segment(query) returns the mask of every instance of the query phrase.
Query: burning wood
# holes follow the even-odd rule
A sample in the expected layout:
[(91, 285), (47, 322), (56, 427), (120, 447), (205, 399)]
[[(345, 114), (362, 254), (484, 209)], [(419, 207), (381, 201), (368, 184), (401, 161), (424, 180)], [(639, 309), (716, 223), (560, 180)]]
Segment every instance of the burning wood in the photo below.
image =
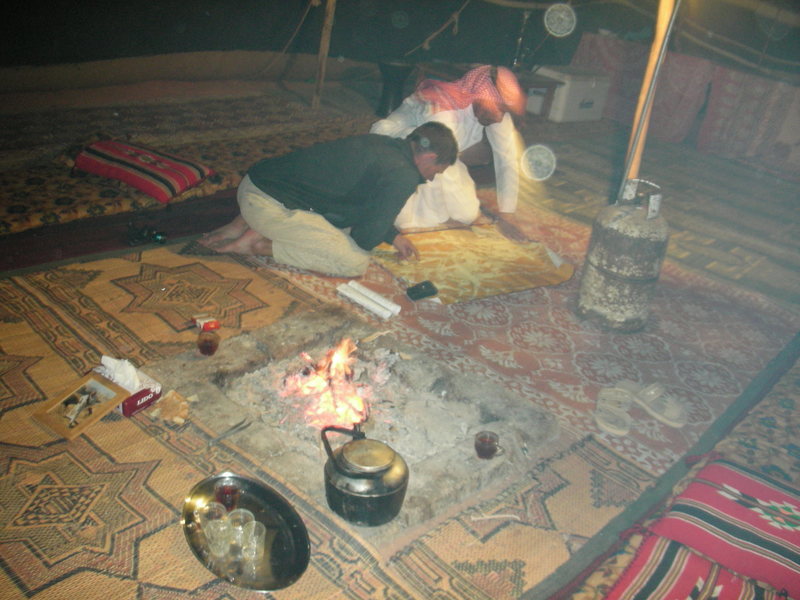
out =
[(330, 425), (350, 427), (363, 423), (369, 416), (368, 404), (363, 396), (369, 395), (369, 388), (359, 385), (353, 381), (353, 365), (356, 361), (355, 352), (358, 346), (349, 338), (344, 338), (337, 347), (329, 350), (324, 358), (315, 363), (308, 354), (302, 353), (303, 357), (309, 364), (297, 374), (286, 376), (281, 394), (282, 397), (293, 396), (307, 399), (308, 406), (304, 412), (308, 424), (320, 428)]

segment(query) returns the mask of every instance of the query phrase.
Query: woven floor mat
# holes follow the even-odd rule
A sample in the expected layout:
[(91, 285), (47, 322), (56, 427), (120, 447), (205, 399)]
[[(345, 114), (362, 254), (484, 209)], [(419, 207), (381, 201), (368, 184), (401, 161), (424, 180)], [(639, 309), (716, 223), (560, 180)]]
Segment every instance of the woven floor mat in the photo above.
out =
[[(279, 267), (266, 260), (225, 255), (199, 256), (176, 244), (149, 250), (131, 251), (2, 279), (1, 349), (4, 363), (1, 430), (2, 448), (0, 550), (5, 565), (2, 585), (18, 598), (81, 593), (86, 597), (142, 598), (169, 595), (176, 598), (250, 597), (209, 576), (184, 547), (178, 513), (187, 490), (202, 477), (230, 468), (274, 486), (307, 514), (313, 552), (308, 574), (275, 598), (431, 598), (434, 590), (476, 599), (513, 599), (563, 563), (609, 519), (623, 510), (689, 447), (785, 343), (798, 321), (768, 302), (668, 266), (653, 304), (653, 320), (644, 333), (612, 336), (576, 318), (570, 307), (578, 286), (575, 278), (561, 284), (448, 305), (409, 301), (393, 274), (374, 263), (362, 282), (402, 305), (400, 317), (381, 322), (336, 295), (338, 280)], [(187, 351), (196, 361), (191, 315), (208, 311), (221, 319), (223, 339), (328, 305), (344, 307), (449, 368), (500, 385), (558, 417), (563, 433), (536, 468), (505, 484), (495, 498), (461, 508), (431, 529), (379, 551), (331, 516), (319, 498), (308, 498), (227, 439), (207, 455), (196, 452), (217, 432), (203, 421), (166, 422), (145, 412), (127, 420), (112, 413), (70, 443), (60, 440), (29, 417), (36, 406), (97, 364), (103, 354), (131, 359), (138, 367)], [(598, 432), (591, 414), (598, 389), (621, 378), (662, 382), (670, 393), (691, 405), (691, 424), (681, 429), (668, 428), (637, 410), (635, 431), (622, 439)], [(556, 251), (569, 258), (586, 239), (558, 217), (542, 214), (541, 228), (564, 232)]]
[(0, 399), (0, 411), (5, 412), (51, 396), (98, 364), (103, 355), (127, 359), (139, 366), (194, 347), (197, 335), (191, 320), (195, 314), (211, 313), (221, 321), (223, 339), (276, 321), (288, 314), (318, 306), (319, 302), (272, 272), (243, 265), (230, 257), (219, 256), (212, 262), (177, 254), (178, 245), (148, 250), (132, 251), (92, 261), (75, 263), (0, 280), (4, 304), (0, 335), (5, 363), (5, 392)]

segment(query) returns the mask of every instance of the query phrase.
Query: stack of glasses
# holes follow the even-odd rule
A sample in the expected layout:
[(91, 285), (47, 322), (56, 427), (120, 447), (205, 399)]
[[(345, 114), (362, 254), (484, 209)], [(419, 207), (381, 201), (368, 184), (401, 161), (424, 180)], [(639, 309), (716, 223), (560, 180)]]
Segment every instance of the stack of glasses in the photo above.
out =
[(206, 539), (211, 562), (220, 566), (224, 565), (229, 572), (241, 573), (250, 578), (256, 578), (265, 552), (266, 528), (263, 523), (256, 521), (252, 512), (243, 508), (235, 508), (229, 512), (223, 504), (213, 501), (198, 507), (195, 511), (195, 516)]

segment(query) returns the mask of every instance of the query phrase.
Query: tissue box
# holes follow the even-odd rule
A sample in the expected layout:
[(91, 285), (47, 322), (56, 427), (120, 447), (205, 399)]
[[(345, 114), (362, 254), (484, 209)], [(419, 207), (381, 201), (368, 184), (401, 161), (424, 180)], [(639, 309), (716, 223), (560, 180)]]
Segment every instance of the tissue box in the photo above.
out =
[[(604, 111), (610, 86), (610, 77), (604, 73), (581, 67), (565, 66), (542, 66), (537, 70), (537, 74), (563, 82), (555, 91), (551, 105), (546, 116), (550, 121), (559, 122), (590, 121), (601, 120)], [(528, 110), (536, 113), (535, 107), (529, 105)]]
[[(127, 417), (131, 416), (155, 403), (161, 396), (161, 385), (143, 372), (137, 370), (141, 385), (139, 389), (134, 391), (128, 390), (129, 394), (116, 408), (116, 411)], [(100, 366), (92, 370), (103, 378), (114, 383), (113, 379), (107, 376), (108, 372), (105, 367)]]

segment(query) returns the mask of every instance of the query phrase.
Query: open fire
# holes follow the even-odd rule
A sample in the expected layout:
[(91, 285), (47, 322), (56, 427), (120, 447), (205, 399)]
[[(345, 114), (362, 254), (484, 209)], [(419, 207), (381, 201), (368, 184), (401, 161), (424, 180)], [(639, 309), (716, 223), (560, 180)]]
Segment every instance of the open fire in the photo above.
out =
[(371, 393), (371, 389), (368, 385), (355, 382), (353, 366), (356, 360), (355, 353), (357, 346), (350, 338), (345, 338), (334, 348), (330, 349), (322, 359), (316, 362), (305, 352), (301, 353), (302, 358), (308, 363), (300, 372), (286, 376), (279, 394), (283, 397), (296, 397), (307, 398), (308, 404), (304, 412), (307, 424), (320, 428), (330, 425), (345, 427), (354, 427), (366, 421), (369, 415), (369, 405), (367, 400)]
[[(399, 516), (384, 526), (358, 530), (373, 545), (392, 544), (407, 528), (420, 526), (444, 509), (461, 504), (489, 486), (521, 474), (548, 449), (558, 430), (555, 419), (525, 398), (464, 367), (473, 363), (465, 358), (446, 365), (424, 353), (423, 346), (396, 340), (389, 332), (377, 332), (365, 322), (344, 316), (337, 310), (306, 311), (254, 332), (230, 338), (210, 362), (178, 356), (149, 367), (148, 374), (198, 398), (191, 406), (195, 418), (221, 432), (243, 416), (251, 417), (253, 425), (230, 439), (277, 478), (319, 502), (325, 499), (324, 465), (326, 458), (321, 442), (321, 428), (327, 424), (352, 429), (357, 423), (368, 439), (385, 443), (406, 460), (410, 473), (408, 492)], [(499, 432), (505, 452), (499, 459), (481, 461), (476, 457), (473, 443), (475, 432), (486, 429)], [(331, 439), (334, 451), (349, 440), (336, 435)], [(351, 341), (339, 350), (343, 338)]]

